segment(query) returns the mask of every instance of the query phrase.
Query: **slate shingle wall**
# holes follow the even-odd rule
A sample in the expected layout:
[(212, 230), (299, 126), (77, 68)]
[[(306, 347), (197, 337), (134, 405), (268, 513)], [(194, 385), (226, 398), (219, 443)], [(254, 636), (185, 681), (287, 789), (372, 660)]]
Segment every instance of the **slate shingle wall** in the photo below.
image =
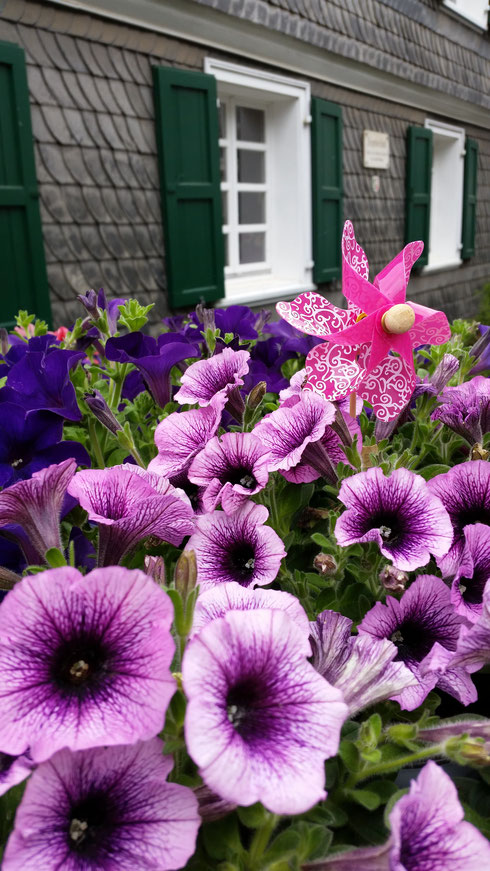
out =
[[(55, 323), (69, 324), (81, 312), (74, 296), (90, 287), (104, 286), (109, 296), (135, 295), (141, 302), (155, 302), (158, 318), (166, 313), (164, 244), (161, 222), (150, 65), (158, 63), (202, 70), (204, 57), (209, 53), (205, 47), (32, 0), (7, 0), (0, 15), (0, 39), (21, 45), (26, 51), (36, 158), (47, 265)], [(408, 124), (424, 124), (424, 112), (313, 80), (311, 93), (344, 105), (344, 157), (345, 215), (355, 220), (356, 233), (374, 269), (380, 269), (403, 245), (405, 197), (405, 137)], [(480, 141), (477, 254), (461, 269), (413, 278), (410, 295), (446, 310), (449, 316), (472, 313), (476, 305), (476, 291), (490, 276), (490, 132), (467, 127), (467, 133)], [(389, 170), (378, 172), (382, 187), (377, 195), (371, 191), (372, 170), (362, 169), (362, 131), (366, 128), (390, 133), (391, 161)], [(314, 3), (310, 0), (296, 0), (297, 8), (316, 10), (336, 3)], [(338, 282), (324, 287), (332, 301), (341, 302)], [(373, 10), (383, 4), (380, 0), (366, 0), (367, 20), (371, 20)], [(341, 22), (346, 17), (337, 10), (331, 21)], [(436, 0), (426, 0), (429, 12), (437, 6)], [(355, 2), (344, 3), (345, 9), (359, 8)], [(294, 0), (280, 0), (284, 7)], [(214, 50), (213, 56), (225, 56)]]

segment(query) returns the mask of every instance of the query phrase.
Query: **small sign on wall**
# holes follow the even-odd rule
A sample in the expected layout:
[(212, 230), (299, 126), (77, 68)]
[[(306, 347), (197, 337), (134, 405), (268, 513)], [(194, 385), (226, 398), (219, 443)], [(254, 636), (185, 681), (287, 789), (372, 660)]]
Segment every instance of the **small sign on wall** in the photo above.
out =
[(389, 160), (390, 156), (389, 149), (389, 134), (376, 131), (364, 130), (363, 135), (363, 166), (366, 168), (385, 169), (389, 168)]

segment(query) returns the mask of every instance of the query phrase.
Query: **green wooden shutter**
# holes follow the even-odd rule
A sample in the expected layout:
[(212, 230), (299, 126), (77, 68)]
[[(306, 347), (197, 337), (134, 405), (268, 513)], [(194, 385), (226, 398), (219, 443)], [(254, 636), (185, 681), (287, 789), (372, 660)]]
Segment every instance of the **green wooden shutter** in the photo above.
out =
[(37, 316), (50, 321), (49, 295), (43, 245), (30, 116), (29, 95), (25, 68), (24, 51), (16, 45), (0, 42), (0, 321), (0, 325), (8, 328), (15, 325), (14, 317), (20, 308), (35, 312)]
[(478, 142), (467, 137), (465, 145), (464, 180), (463, 205), (462, 242), (462, 258), (467, 259), (474, 255), (475, 249), (476, 209), (477, 181), (478, 147)]
[(428, 264), (430, 233), (430, 210), (431, 188), (432, 158), (432, 132), (429, 128), (415, 127), (409, 127), (407, 133), (406, 195), (405, 243), (421, 239), (424, 243), (424, 250), (414, 267), (419, 268)]
[(314, 260), (313, 279), (317, 284), (341, 277), (341, 240), (343, 217), (342, 132), (342, 110), (340, 106), (318, 98), (313, 98), (311, 110), (312, 114), (312, 186), (313, 224), (313, 256)]
[(172, 307), (188, 306), (203, 301), (209, 302), (224, 297), (224, 249), (222, 231), (216, 79), (210, 75), (171, 68), (153, 67), (156, 115), (156, 127), (166, 254), (166, 266), (169, 300)]

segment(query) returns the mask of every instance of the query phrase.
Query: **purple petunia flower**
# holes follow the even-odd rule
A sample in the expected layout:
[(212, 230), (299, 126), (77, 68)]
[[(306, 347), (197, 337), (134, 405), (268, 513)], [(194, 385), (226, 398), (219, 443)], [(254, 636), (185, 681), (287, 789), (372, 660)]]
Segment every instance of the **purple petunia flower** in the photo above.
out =
[(400, 661), (393, 662), (398, 652), (396, 646), (390, 641), (384, 638), (380, 639), (366, 636), (351, 637), (352, 621), (333, 611), (327, 610), (318, 615), (316, 622), (310, 624), (310, 638), (313, 654), (312, 663), (316, 670), (332, 685), (341, 690), (349, 709), (349, 715), (353, 716), (362, 709), (378, 703), (396, 695), (406, 688), (417, 684), (417, 680), (409, 669)]
[[(10, 524), (20, 525), (29, 541), (31, 547), (36, 552), (38, 561), (42, 563), (47, 550), (51, 548), (62, 550), (59, 523), (66, 490), (76, 470), (76, 462), (72, 459), (68, 459), (63, 462), (34, 473), (32, 478), (12, 485), (0, 493), (0, 527)], [(22, 538), (19, 543), (23, 543)]]
[(264, 331), (281, 341), (282, 350), (286, 357), (290, 357), (292, 353), (297, 353), (306, 357), (311, 349), (324, 341), (324, 339), (304, 334), (295, 329), (294, 327), (282, 319), (269, 323)]
[(455, 653), (452, 659), (448, 664), (450, 668), (462, 666), (470, 672), (478, 670), (490, 661), (490, 580), (485, 585), (482, 600), (482, 611), (477, 621), (470, 628), (462, 626)]
[(184, 537), (193, 531), (193, 510), (187, 497), (182, 491), (175, 488), (164, 478), (148, 471), (127, 465), (100, 470), (88, 470), (77, 473), (70, 483), (67, 491), (79, 500), (80, 504), (88, 513), (90, 519), (99, 525), (99, 542), (98, 565), (115, 565), (140, 541), (148, 536), (153, 535), (174, 545), (179, 545)]
[(485, 586), (490, 579), (490, 527), (483, 524), (478, 523), (464, 527), (465, 547), (451, 588), (451, 600), (457, 612), (471, 622), (476, 622), (482, 611), (482, 599)]
[(490, 326), (479, 324), (479, 330), (481, 335), (469, 351), (470, 356), (473, 356), (476, 360), (475, 366), (471, 370), (469, 374), (474, 375), (484, 372), (490, 369)]
[(395, 803), (389, 815), (391, 835), (385, 844), (377, 846), (344, 851), (320, 861), (303, 864), (302, 871), (381, 871), (482, 871), (490, 867), (490, 844), (475, 826), (463, 820), (464, 811), (459, 801), (456, 788), (450, 777), (434, 761), (428, 761), (410, 785), (410, 791)]
[(395, 661), (402, 661), (417, 679), (417, 684), (393, 695), (403, 709), (412, 710), (418, 707), (435, 685), (454, 696), (465, 705), (476, 700), (476, 691), (470, 678), (462, 668), (456, 669), (450, 674), (444, 675), (447, 663), (441, 668), (440, 662), (434, 658), (433, 649), (437, 643), (436, 654), (441, 646), (449, 653), (455, 651), (462, 620), (455, 612), (450, 602), (450, 591), (441, 579), (428, 575), (420, 575), (399, 600), (387, 595), (386, 604), (377, 602), (365, 616), (358, 628), (360, 635), (368, 634), (379, 639), (386, 638), (393, 642), (398, 650)]
[(195, 607), (192, 630), (192, 635), (196, 635), (206, 626), (215, 619), (223, 617), (227, 612), (236, 610), (245, 611), (260, 609), (279, 610), (286, 612), (290, 618), (305, 634), (309, 634), (309, 625), (308, 618), (298, 599), (294, 596), (286, 592), (259, 588), (252, 590), (241, 586), (235, 582), (229, 582), (213, 587), (200, 594)]
[(73, 753), (64, 748), (34, 771), (16, 815), (14, 830), (8, 841), (2, 867), (7, 871), (37, 871), (41, 869), (62, 869), (66, 871), (147, 871), (154, 868), (163, 871), (182, 868), (194, 851), (200, 820), (195, 796), (189, 787), (165, 781), (172, 767), (171, 758), (163, 755), (163, 744), (158, 738), (134, 745), (84, 750)]
[(246, 806), (259, 801), (272, 812), (283, 814), (303, 813), (324, 797), (324, 760), (337, 752), (341, 725), (348, 713), (341, 692), (328, 684), (307, 661), (310, 650), (308, 637), (284, 612), (276, 610), (255, 610), (246, 612), (232, 611), (210, 623), (187, 645), (183, 662), (183, 682), (188, 701), (185, 725), (186, 742), (190, 755), (198, 766), (206, 784), (224, 799)]
[(220, 411), (212, 406), (172, 413), (162, 420), (156, 428), (154, 435), (155, 444), (158, 450), (158, 455), (150, 462), (148, 469), (169, 478), (182, 474), (187, 472), (194, 458), (215, 434), (219, 426), (220, 416)]
[(213, 511), (220, 503), (226, 513), (232, 513), (251, 497), (264, 488), (268, 481), (268, 465), (269, 451), (256, 436), (250, 433), (231, 432), (211, 439), (193, 461), (188, 473), (189, 480), (203, 489), (202, 501), (205, 512)]
[[(315, 477), (322, 475), (336, 482), (335, 471), (327, 451), (322, 444), (322, 438), (325, 434), (327, 426), (334, 421), (336, 412), (335, 406), (314, 393), (300, 394), (299, 401), (290, 406), (286, 404), (262, 419), (253, 430), (253, 434), (260, 439), (270, 453), (268, 464), (269, 471), (279, 470), (283, 473), (293, 472), (298, 465), (302, 464), (315, 471)], [(307, 476), (300, 476), (300, 481), (313, 480)]]
[(429, 761), (411, 784), (410, 791), (397, 802), (390, 814), (392, 848), (390, 852), (390, 870), (395, 871), (425, 871), (439, 869), (446, 871), (482, 871), (486, 867), (490, 867), (490, 846), (484, 836), (471, 824), (463, 821), (464, 812), (458, 799), (456, 788), (448, 775), (434, 761)]
[(63, 433), (63, 422), (60, 417), (45, 411), (33, 411), (28, 413), (21, 407), (10, 402), (6, 402), (1, 405), (0, 424), (0, 486), (5, 488), (16, 481), (30, 478), (34, 472), (71, 457), (77, 461), (77, 465), (90, 467), (91, 462), (88, 453), (78, 442), (62, 441)]
[(19, 756), (12, 756), (6, 753), (0, 752), (0, 796), (7, 792), (14, 786), (20, 783), (30, 775), (35, 765), (29, 753), (27, 752)]
[(163, 727), (166, 708), (175, 688), (169, 669), (174, 650), (170, 629), (173, 613), (171, 602), (165, 593), (143, 572), (116, 567), (98, 569), (85, 576), (69, 566), (23, 578), (5, 598), (0, 608), (0, 748), (12, 755), (19, 755), (29, 748), (34, 761), (43, 761), (60, 748), (83, 749), (94, 746), (129, 743), (152, 737)]
[(202, 407), (211, 405), (222, 411), (228, 400), (233, 388), (242, 386), (244, 377), (248, 373), (250, 354), (246, 350), (236, 351), (225, 347), (222, 352), (210, 358), (198, 361), (190, 366), (182, 376), (180, 389), (175, 395), (175, 400), (181, 404), (193, 404), (197, 403)]
[(490, 463), (484, 461), (474, 460), (455, 466), (445, 473), (436, 476), (427, 483), (431, 492), (440, 499), (448, 513), (453, 527), (454, 536), (452, 546), (446, 554), (437, 554), (437, 564), (444, 576), (448, 577), (455, 574), (463, 554), (465, 544), (464, 535), (465, 526), (477, 523), (482, 523), (490, 526)]
[(343, 481), (338, 498), (348, 509), (338, 518), (335, 529), (336, 541), (343, 546), (359, 542), (376, 541), (382, 554), (393, 562), (400, 569), (411, 571), (428, 563), (431, 553), (437, 557), (441, 557), (448, 552), (452, 539), (452, 531), (450, 519), (440, 499), (430, 489), (422, 477), (404, 468), (396, 469), (389, 477), (385, 477), (381, 469), (377, 467), (357, 474)]
[(441, 404), (432, 414), (432, 419), (439, 420), (468, 441), (470, 445), (482, 442), (483, 435), (490, 431), (490, 383), (488, 377), (478, 376), (455, 387), (446, 387), (440, 398)]
[(281, 561), (286, 555), (283, 543), (275, 531), (265, 524), (268, 517), (268, 512), (265, 506), (247, 502), (231, 515), (221, 511), (217, 511), (197, 517), (196, 530), (187, 543), (186, 550), (195, 550), (198, 569), (198, 579), (201, 591), (225, 582), (234, 581), (245, 587), (263, 586), (273, 581), (277, 575)]
[(277, 393), (288, 386), (288, 380), (282, 375), (281, 366), (288, 358), (288, 354), (283, 352), (279, 339), (272, 337), (264, 341), (257, 342), (251, 350), (251, 358), (249, 366), (249, 372), (244, 381), (245, 390), (250, 391), (259, 381), (265, 381), (267, 391)]
[(106, 344), (105, 351), (107, 359), (125, 363), (132, 363), (141, 374), (154, 400), (160, 407), (164, 407), (172, 398), (170, 376), (172, 367), (186, 359), (199, 356), (200, 352), (197, 346), (191, 344), (181, 336), (168, 333), (160, 335), (158, 339), (144, 335), (140, 332), (133, 332), (123, 336), (109, 339)]

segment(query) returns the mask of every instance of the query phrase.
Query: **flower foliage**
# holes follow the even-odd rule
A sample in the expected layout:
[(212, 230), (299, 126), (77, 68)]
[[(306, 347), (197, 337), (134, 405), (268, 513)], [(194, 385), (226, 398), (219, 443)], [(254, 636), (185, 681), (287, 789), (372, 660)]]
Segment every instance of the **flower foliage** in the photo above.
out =
[[(486, 377), (487, 330), (459, 320), (449, 329), (444, 314), (404, 300), (411, 269), (422, 247), (412, 242), (370, 282), (367, 259), (348, 224), (343, 242), (345, 310), (310, 292), (279, 307), (285, 321), (240, 305), (167, 317), (158, 336), (145, 330), (150, 308), (94, 290), (79, 297), (82, 316), (72, 325), (48, 333), (47, 325), (22, 311), (13, 334), (2, 333), (0, 363), (0, 839), (5, 871), (26, 869), (202, 871), (481, 871), (490, 866), (488, 667), (490, 656), (490, 434)], [(415, 319), (402, 335), (385, 331), (383, 318), (399, 305)]]

